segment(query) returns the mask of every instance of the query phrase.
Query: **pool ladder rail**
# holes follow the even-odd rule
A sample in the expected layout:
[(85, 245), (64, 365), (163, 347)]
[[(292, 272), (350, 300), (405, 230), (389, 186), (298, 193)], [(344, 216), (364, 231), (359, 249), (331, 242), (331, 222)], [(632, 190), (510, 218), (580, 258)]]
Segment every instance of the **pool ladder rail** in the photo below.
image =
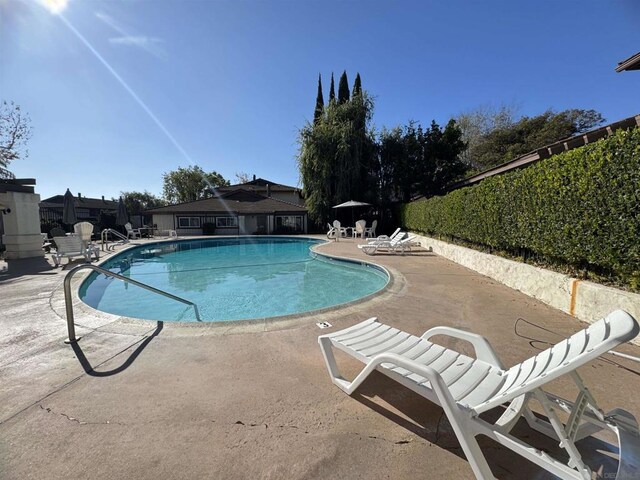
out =
[[(120, 244), (123, 245), (129, 243), (129, 239), (124, 235), (116, 230), (108, 228), (101, 231), (101, 247), (104, 252), (106, 246), (106, 251), (114, 250), (116, 245)], [(109, 246), (108, 239), (109, 234), (110, 234), (120, 239), (120, 241), (116, 241)]]
[(188, 305), (193, 307), (197, 321), (201, 322), (199, 311), (196, 304), (188, 300), (130, 278), (128, 278), (92, 264), (82, 264), (71, 269), (65, 277), (63, 284), (67, 322), (68, 332), (68, 337), (64, 343), (76, 343), (80, 338), (75, 336), (75, 329), (73, 303), (71, 293), (71, 278), (79, 271), (85, 269), (90, 269), (110, 277), (129, 283)]

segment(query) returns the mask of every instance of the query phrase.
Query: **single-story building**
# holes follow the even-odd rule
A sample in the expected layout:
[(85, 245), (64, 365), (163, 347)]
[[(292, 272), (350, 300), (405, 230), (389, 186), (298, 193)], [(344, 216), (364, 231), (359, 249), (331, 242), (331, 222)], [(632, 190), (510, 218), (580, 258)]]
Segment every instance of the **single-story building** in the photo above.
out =
[(158, 231), (175, 230), (178, 235), (199, 235), (204, 234), (231, 235), (306, 233), (309, 225), (306, 207), (275, 198), (270, 191), (271, 196), (262, 195), (246, 188), (239, 188), (232, 190), (227, 187), (216, 189), (217, 196), (200, 200), (161, 207), (145, 211), (144, 215), (152, 215), (152, 222)]

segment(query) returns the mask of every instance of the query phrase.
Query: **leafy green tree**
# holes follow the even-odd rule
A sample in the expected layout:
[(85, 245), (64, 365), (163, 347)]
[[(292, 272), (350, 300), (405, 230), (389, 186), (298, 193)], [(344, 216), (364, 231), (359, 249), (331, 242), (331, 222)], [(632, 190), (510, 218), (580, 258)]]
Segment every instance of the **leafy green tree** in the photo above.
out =
[(345, 70), (340, 78), (338, 90), (338, 102), (341, 104), (345, 103), (349, 101), (350, 95), (348, 84), (348, 80), (347, 75)]
[(251, 179), (249, 174), (245, 172), (236, 172), (235, 175), (236, 183), (238, 184), (242, 184), (247, 183), (252, 180)]
[(319, 224), (328, 221), (333, 214), (332, 206), (354, 198), (375, 204), (377, 197), (376, 168), (376, 150), (375, 139), (368, 127), (372, 117), (373, 103), (369, 96), (364, 91), (360, 101), (343, 103), (331, 102), (325, 107), (323, 114), (315, 123), (306, 125), (299, 131), (299, 141), (298, 164), (307, 206), (310, 217)]
[(450, 120), (443, 130), (434, 120), (429, 128), (425, 129), (411, 120), (406, 126), (382, 131), (379, 142), (380, 162), (379, 170), (384, 176), (380, 178), (381, 204), (390, 203), (393, 199), (407, 202), (418, 195), (431, 196), (441, 193), (449, 183), (461, 177), (469, 167), (461, 158), (461, 153), (466, 148), (461, 131), (454, 120)]
[(145, 190), (144, 192), (128, 191), (122, 191), (120, 194), (127, 210), (131, 214), (138, 214), (149, 209), (160, 207), (166, 205), (166, 202), (162, 199)]
[(16, 177), (8, 169), (9, 164), (13, 161), (28, 157), (28, 152), (26, 149), (26, 145), (31, 136), (32, 132), (29, 116), (21, 111), (21, 107), (13, 102), (2, 101), (0, 105), (0, 179), (10, 179)]
[(330, 102), (335, 101), (335, 89), (333, 72), (332, 71), (331, 78), (330, 89), (329, 96), (329, 100)]
[(518, 108), (514, 105), (504, 104), (497, 108), (490, 105), (482, 105), (459, 114), (455, 119), (462, 132), (462, 139), (469, 146), (460, 156), (472, 169), (476, 169), (480, 167), (474, 160), (477, 146), (482, 142), (483, 137), (496, 129), (500, 129), (512, 126), (514, 124)]
[(321, 79), (321, 75), (319, 73), (318, 84), (318, 88), (317, 93), (316, 104), (314, 114), (314, 123), (321, 117), (324, 107), (324, 101), (323, 96)]
[(180, 167), (176, 170), (164, 173), (163, 176), (163, 195), (165, 200), (170, 203), (180, 203), (196, 201), (211, 196), (215, 187), (229, 185), (228, 181), (215, 171), (207, 173), (199, 166), (190, 166), (186, 168)]
[(357, 73), (354, 83), (352, 91), (352, 96), (356, 96), (361, 94), (362, 92), (361, 78), (359, 73)]
[(418, 183), (417, 188), (419, 195), (430, 196), (441, 194), (446, 186), (466, 173), (468, 166), (461, 158), (461, 153), (466, 149), (466, 145), (462, 138), (462, 132), (452, 118), (443, 129), (434, 121), (424, 133), (422, 141), (423, 146), (421, 167), (417, 173)]
[(402, 127), (396, 127), (390, 130), (383, 128), (379, 135), (378, 150), (377, 178), (378, 182), (379, 201), (382, 206), (390, 205), (395, 199), (411, 197), (411, 189), (413, 182), (413, 165), (406, 154), (404, 133)]
[(515, 123), (494, 129), (481, 137), (471, 153), (474, 162), (481, 168), (487, 168), (507, 162), (527, 153), (552, 143), (592, 129), (604, 122), (602, 115), (594, 110), (584, 110), (572, 109), (557, 113), (549, 110), (540, 115), (533, 117), (523, 117)]

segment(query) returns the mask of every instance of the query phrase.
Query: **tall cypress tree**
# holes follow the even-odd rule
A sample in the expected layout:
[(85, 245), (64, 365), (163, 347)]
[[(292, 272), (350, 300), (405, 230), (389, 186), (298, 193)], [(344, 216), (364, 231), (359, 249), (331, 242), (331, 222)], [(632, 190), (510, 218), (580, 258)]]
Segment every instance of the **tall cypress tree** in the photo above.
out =
[(333, 73), (332, 71), (331, 79), (329, 96), (329, 100), (330, 102), (335, 100), (335, 93), (334, 78)]
[(314, 114), (314, 124), (320, 118), (323, 112), (324, 106), (323, 92), (322, 91), (321, 75), (319, 73), (318, 85), (318, 89), (317, 93), (316, 104)]
[(349, 99), (350, 95), (346, 70), (345, 70), (340, 78), (338, 90), (338, 100), (340, 104), (346, 103)]
[(360, 95), (362, 94), (361, 78), (358, 72), (357, 75), (355, 79), (352, 92), (353, 96)]

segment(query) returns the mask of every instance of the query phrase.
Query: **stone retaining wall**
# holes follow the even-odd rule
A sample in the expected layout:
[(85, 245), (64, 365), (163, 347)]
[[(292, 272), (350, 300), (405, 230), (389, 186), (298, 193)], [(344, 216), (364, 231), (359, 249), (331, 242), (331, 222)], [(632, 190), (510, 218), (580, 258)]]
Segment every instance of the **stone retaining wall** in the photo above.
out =
[[(600, 319), (615, 309), (623, 309), (640, 321), (640, 295), (578, 279), (559, 273), (452, 244), (414, 233), (423, 247), (432, 248), (434, 253), (496, 280), (508, 286), (586, 322), (591, 323)], [(633, 342), (640, 345), (640, 340), (638, 336)]]

